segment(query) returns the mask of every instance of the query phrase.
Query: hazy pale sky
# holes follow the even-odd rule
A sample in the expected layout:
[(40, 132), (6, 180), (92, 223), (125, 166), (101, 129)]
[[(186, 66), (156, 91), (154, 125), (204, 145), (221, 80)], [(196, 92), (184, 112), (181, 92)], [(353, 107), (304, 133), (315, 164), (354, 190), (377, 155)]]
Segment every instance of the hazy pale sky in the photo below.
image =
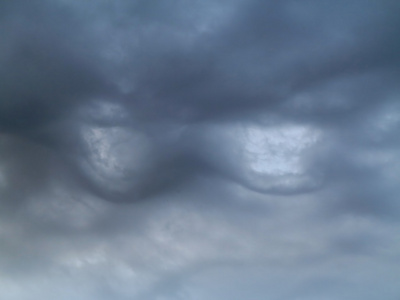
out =
[(399, 300), (400, 291), (400, 2), (395, 0), (89, 0), (1, 0), (0, 5), (0, 298), (7, 300), (352, 300)]

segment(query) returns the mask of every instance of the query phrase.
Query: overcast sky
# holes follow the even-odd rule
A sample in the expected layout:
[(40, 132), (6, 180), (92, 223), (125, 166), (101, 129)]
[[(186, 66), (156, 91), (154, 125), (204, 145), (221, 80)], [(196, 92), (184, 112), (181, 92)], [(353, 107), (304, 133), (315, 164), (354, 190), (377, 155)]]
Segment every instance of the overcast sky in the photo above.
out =
[(0, 298), (8, 300), (316, 300), (399, 300), (400, 291), (400, 2), (396, 0), (16, 0), (1, 0), (0, 5)]

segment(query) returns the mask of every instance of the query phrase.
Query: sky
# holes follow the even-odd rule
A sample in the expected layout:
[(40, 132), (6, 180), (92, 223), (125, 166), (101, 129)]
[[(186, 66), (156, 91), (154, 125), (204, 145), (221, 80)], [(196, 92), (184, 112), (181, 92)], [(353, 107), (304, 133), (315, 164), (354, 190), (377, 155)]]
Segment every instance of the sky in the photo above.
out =
[(400, 2), (395, 0), (130, 0), (2, 0), (0, 9), (0, 298), (10, 300), (226, 300), (398, 300), (400, 296)]

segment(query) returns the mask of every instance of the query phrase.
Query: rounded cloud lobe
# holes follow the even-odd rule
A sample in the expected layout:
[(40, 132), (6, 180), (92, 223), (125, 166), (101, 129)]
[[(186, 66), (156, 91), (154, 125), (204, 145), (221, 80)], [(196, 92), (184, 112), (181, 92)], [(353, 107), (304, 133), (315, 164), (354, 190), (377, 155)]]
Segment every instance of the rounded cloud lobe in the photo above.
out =
[(398, 135), (400, 131), (399, 81), (400, 43), (399, 5), (394, 1), (228, 1), (69, 1), (31, 1), (17, 0), (0, 4), (0, 214), (0, 296), (9, 299), (246, 299), (396, 299), (400, 293), (397, 283), (399, 264), (398, 218), (400, 214), (398, 182), (400, 163)]

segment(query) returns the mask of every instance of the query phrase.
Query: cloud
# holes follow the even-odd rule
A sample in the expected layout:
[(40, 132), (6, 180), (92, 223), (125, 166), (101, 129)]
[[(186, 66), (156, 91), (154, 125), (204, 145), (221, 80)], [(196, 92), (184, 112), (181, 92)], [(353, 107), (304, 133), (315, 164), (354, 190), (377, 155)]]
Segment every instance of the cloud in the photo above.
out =
[(223, 299), (377, 299), (397, 299), (399, 248), (397, 229), (400, 208), (397, 202), (400, 164), (398, 135), (400, 131), (398, 14), (400, 7), (395, 1), (241, 1), (124, 1), (31, 1), (19, 0), (0, 3), (0, 198), (0, 296), (9, 299)]

